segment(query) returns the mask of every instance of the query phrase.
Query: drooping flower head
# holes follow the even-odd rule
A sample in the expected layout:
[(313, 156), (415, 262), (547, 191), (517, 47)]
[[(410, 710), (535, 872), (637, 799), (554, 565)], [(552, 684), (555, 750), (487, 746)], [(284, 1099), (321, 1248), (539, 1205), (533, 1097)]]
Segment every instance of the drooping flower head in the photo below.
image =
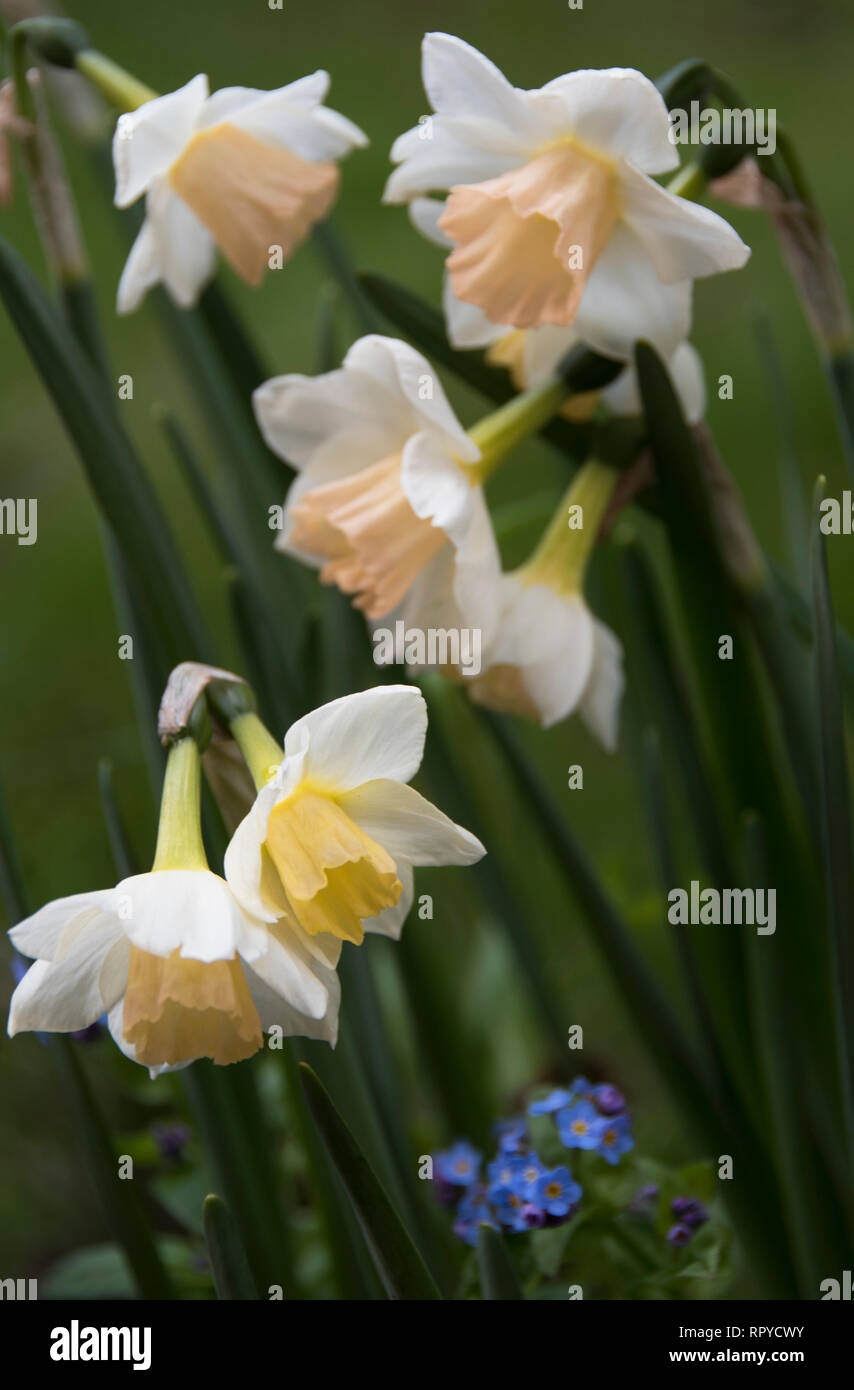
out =
[(481, 673), (467, 681), (468, 694), (477, 704), (522, 715), (548, 727), (577, 710), (593, 734), (610, 752), (616, 747), (619, 705), (624, 684), (621, 643), (609, 628), (594, 617), (583, 595), (584, 576), (600, 523), (614, 489), (616, 475), (611, 468), (591, 461), (578, 473), (535, 553), (518, 569), (501, 577), (499, 620), (493, 640), (485, 646)]
[(9, 935), (19, 951), (35, 960), (11, 997), (8, 1031), (11, 1036), (21, 1031), (73, 1032), (87, 1027), (106, 1012), (112, 1038), (126, 1055), (155, 1072), (207, 1057), (222, 1065), (249, 1057), (263, 1045), (263, 1033), (277, 1025), (283, 1032), (335, 1041), (340, 992), (335, 967), (340, 944), (335, 937), (310, 938), (296, 923), (258, 921), (243, 909), (224, 880), (209, 869), (201, 837), (199, 752), (190, 735), (172, 746), (167, 763), (157, 847), (152, 872), (127, 877), (113, 888), (55, 900), (13, 928)]
[(499, 559), (476, 467), (482, 452), (456, 419), (432, 367), (422, 355), (398, 340), (370, 334), (351, 346), (340, 369), (315, 378), (289, 374), (266, 382), (252, 397), (259, 425), (268, 445), (300, 471), (286, 498), (284, 526), (276, 546), (319, 568), (321, 580), (338, 586), (371, 621), (399, 611), (412, 626), (483, 626), (494, 608)]
[(128, 258), (118, 289), (118, 312), (132, 312), (153, 284), (162, 282), (180, 306), (191, 306), (213, 273), (217, 247), (244, 281), (257, 285), (274, 254), (280, 265), (330, 209), (338, 190), (337, 160), (368, 140), (351, 121), (322, 104), (330, 85), (327, 72), (319, 71), (271, 92), (239, 87), (224, 88), (210, 96), (207, 77), (201, 73), (175, 92), (151, 99), (119, 119), (113, 143), (117, 207), (127, 207), (146, 194), (146, 219)]
[(361, 943), (366, 930), (397, 937), (413, 899), (413, 865), (473, 864), (486, 852), (475, 836), (452, 821), (407, 784), (420, 766), (427, 724), (426, 704), (413, 686), (385, 686), (337, 699), (295, 722), (284, 739), (284, 752), (251, 711), (240, 714), (229, 723), (259, 788), (255, 803), (235, 832), (223, 861), (228, 885), (245, 911), (263, 922), (292, 924), (307, 940)]
[(750, 252), (724, 219), (665, 190), (650, 177), (678, 167), (666, 105), (652, 83), (633, 69), (582, 70), (558, 77), (541, 89), (515, 89), (488, 59), (458, 38), (437, 32), (426, 36), (423, 47), (423, 81), (435, 115), (396, 140), (390, 156), (398, 166), (387, 183), (385, 201), (402, 202), (437, 191), (449, 193), (438, 224), (454, 246), (447, 263), (455, 296), (482, 309), (493, 322), (521, 328), (575, 324), (585, 341), (608, 355), (645, 334), (651, 311), (679, 322), (676, 342), (687, 336), (692, 279), (741, 266)]

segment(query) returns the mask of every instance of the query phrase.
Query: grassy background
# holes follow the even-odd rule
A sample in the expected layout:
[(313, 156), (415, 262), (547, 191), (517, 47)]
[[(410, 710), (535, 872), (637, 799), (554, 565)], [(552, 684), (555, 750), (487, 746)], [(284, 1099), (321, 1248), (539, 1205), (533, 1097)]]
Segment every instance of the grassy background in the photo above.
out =
[[(264, 0), (146, 0), (146, 5), (80, 0), (73, 11), (99, 48), (159, 90), (168, 91), (204, 69), (212, 84), (274, 87), (321, 66), (332, 72), (331, 103), (367, 130), (372, 147), (347, 161), (335, 220), (359, 266), (384, 270), (436, 302), (442, 257), (411, 230), (404, 211), (379, 204), (392, 139), (427, 110), (419, 78), (419, 40), (425, 29), (448, 29), (487, 52), (518, 86), (536, 86), (574, 67), (636, 66), (653, 77), (687, 56), (700, 56), (725, 69), (750, 105), (773, 108), (794, 139), (850, 280), (854, 274), (847, 124), (854, 39), (843, 0), (721, 0), (712, 8), (671, 0), (590, 0), (578, 11), (559, 0), (460, 1), (326, 0), (272, 12)], [(0, 496), (39, 498), (39, 543), (27, 548), (0, 536), (0, 770), (33, 903), (106, 884), (112, 872), (97, 799), (96, 760), (109, 755), (140, 855), (149, 853), (152, 824), (139, 741), (100, 549), (96, 515), (77, 460), (8, 322), (0, 316)], [(706, 363), (711, 427), (742, 489), (759, 536), (772, 554), (785, 559), (779, 499), (779, 445), (772, 405), (756, 347), (756, 319), (766, 316), (785, 372), (805, 487), (823, 470), (835, 497), (847, 485), (826, 386), (772, 234), (758, 215), (731, 218), (755, 252), (745, 271), (697, 286), (694, 339)], [(7, 1141), (0, 1151), (0, 1275), (31, 1273), (64, 1248), (98, 1238), (103, 1229), (98, 1203), (82, 1172), (46, 1051), (32, 1037), (0, 1042), (0, 1102)], [(116, 376), (132, 373), (135, 398), (120, 407), (174, 520), (209, 619), (235, 663), (223, 577), (196, 513), (161, 442), (152, 414), (163, 403), (185, 420), (204, 459), (210, 443), (150, 307), (123, 321), (112, 310), (127, 239), (83, 153), (67, 150)], [(553, 967), (573, 1004), (566, 1023), (584, 1020), (591, 1057), (630, 1089), (642, 1139), (661, 1156), (690, 1158), (678, 1120), (662, 1097), (561, 894), (522, 828), (519, 854), (528, 853), (532, 907)], [(649, 846), (625, 751), (609, 760), (574, 721), (527, 740), (559, 791), (570, 763), (584, 764), (586, 794), (568, 807), (577, 831), (666, 971), (659, 905)], [(274, 372), (315, 369), (317, 304), (327, 273), (311, 245), (254, 293), (223, 271), (223, 282), (247, 320)], [(493, 1029), (501, 1090), (509, 1097), (538, 1067), (536, 1020), (523, 1000), (498, 1013), (497, 998), (516, 998), (514, 968), (484, 928), (466, 954), (467, 967), (484, 1027)], [(531, 445), (523, 470), (509, 465), (496, 487), (498, 501), (560, 483), (562, 466), (544, 449)], [(44, 273), (22, 187), (13, 207), (0, 215), (0, 231)], [(854, 622), (850, 562), (842, 540), (831, 551), (839, 617)], [(126, 1118), (118, 1084), (97, 1071), (118, 1124)], [(723, 372), (734, 376), (734, 400), (719, 402), (713, 385)], [(450, 388), (466, 424), (478, 416), (474, 398)]]

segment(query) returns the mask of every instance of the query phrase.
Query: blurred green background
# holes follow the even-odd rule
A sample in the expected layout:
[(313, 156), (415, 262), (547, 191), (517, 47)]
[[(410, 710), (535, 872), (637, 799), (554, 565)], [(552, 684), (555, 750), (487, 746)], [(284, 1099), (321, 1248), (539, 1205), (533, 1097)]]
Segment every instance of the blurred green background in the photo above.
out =
[[(80, 0), (71, 13), (87, 27), (96, 46), (158, 90), (169, 91), (204, 70), (212, 85), (279, 86), (320, 66), (332, 73), (330, 102), (368, 132), (372, 146), (346, 161), (335, 222), (358, 266), (383, 270), (437, 303), (442, 256), (411, 229), (405, 212), (380, 205), (391, 141), (428, 109), (419, 79), (419, 43), (424, 30), (448, 29), (483, 49), (519, 86), (536, 86), (573, 67), (634, 66), (654, 77), (686, 57), (700, 56), (727, 71), (749, 105), (776, 108), (778, 121), (793, 137), (851, 284), (854, 270), (849, 138), (854, 27), (850, 0), (721, 0), (714, 6), (685, 5), (684, 0), (589, 0), (577, 11), (561, 0), (430, 0), (324, 0), (270, 11), (265, 0), (149, 0), (142, 4)], [(110, 882), (111, 862), (98, 804), (96, 762), (108, 755), (141, 858), (149, 854), (153, 824), (125, 662), (118, 661), (119, 626), (111, 608), (94, 509), (80, 466), (9, 323), (0, 314), (0, 496), (38, 498), (38, 544), (28, 548), (0, 536), (0, 771), (33, 904)], [(770, 228), (757, 214), (731, 218), (754, 253), (745, 271), (697, 285), (694, 340), (703, 355), (710, 394), (709, 421), (765, 547), (785, 561), (775, 412), (757, 349), (756, 322), (765, 315), (784, 370), (805, 488), (823, 471), (835, 497), (847, 483), (826, 384)], [(208, 616), (232, 662), (241, 660), (229, 634), (227, 593), (219, 563), (154, 422), (155, 408), (165, 404), (185, 422), (203, 460), (210, 457), (210, 442), (152, 308), (118, 320), (112, 307), (128, 239), (85, 155), (64, 139), (116, 376), (132, 373), (135, 398), (120, 407), (173, 520)], [(48, 1053), (30, 1036), (0, 1043), (0, 1276), (33, 1274), (63, 1250), (104, 1237), (103, 1217), (81, 1165)], [(525, 734), (528, 745), (560, 793), (576, 830), (664, 972), (670, 970), (651, 853), (626, 749), (608, 759), (574, 719), (551, 732)], [(629, 1090), (641, 1143), (657, 1155), (683, 1162), (695, 1156), (620, 1010), (575, 918), (507, 803), (508, 826), (528, 855), (531, 907), (567, 1001), (567, 1023), (585, 1024), (584, 1072), (595, 1067)], [(467, 1000), (484, 1029), (507, 1100), (538, 1075), (537, 1025), (513, 964), (486, 925), (443, 920), (441, 909), (432, 925), (413, 923), (408, 929), (441, 933), (445, 952), (461, 951), (464, 972), (455, 1008)], [(316, 369), (318, 301), (328, 274), (314, 246), (308, 245), (253, 293), (223, 268), (222, 279), (274, 372)], [(534, 444), (497, 481), (498, 501), (560, 484), (562, 462)], [(43, 276), (44, 266), (21, 183), (14, 205), (0, 215), (0, 230)], [(854, 623), (850, 560), (840, 540), (830, 552), (838, 616)], [(118, 1084), (88, 1057), (117, 1125), (128, 1120)], [(444, 377), (465, 424), (472, 424), (482, 406)], [(584, 765), (584, 794), (566, 792), (566, 770), (573, 762)], [(719, 402), (714, 384), (723, 372), (734, 377), (734, 399)], [(454, 939), (470, 927), (478, 945), (459, 948)], [(406, 1051), (406, 1013), (398, 1007), (402, 1051)], [(0, 1004), (13, 987), (4, 965)], [(340, 346), (353, 335), (344, 313)]]

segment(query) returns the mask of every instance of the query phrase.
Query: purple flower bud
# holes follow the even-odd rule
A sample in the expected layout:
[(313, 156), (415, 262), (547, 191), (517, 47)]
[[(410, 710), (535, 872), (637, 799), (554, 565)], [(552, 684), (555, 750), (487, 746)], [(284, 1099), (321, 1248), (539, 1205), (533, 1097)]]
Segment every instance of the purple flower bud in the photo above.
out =
[(659, 1196), (659, 1187), (653, 1183), (648, 1183), (638, 1189), (628, 1206), (628, 1210), (636, 1215), (645, 1216), (651, 1216)]
[(543, 1227), (546, 1223), (546, 1212), (532, 1203), (527, 1203), (523, 1205), (521, 1212), (521, 1217), (527, 1227), (537, 1229)]
[(177, 1161), (183, 1156), (183, 1151), (191, 1136), (187, 1127), (179, 1123), (171, 1124), (164, 1124), (158, 1123), (151, 1126), (151, 1134), (162, 1157), (168, 1160)]
[(676, 1223), (668, 1230), (666, 1238), (669, 1243), (676, 1247), (682, 1247), (688, 1244), (693, 1237), (693, 1231), (687, 1226), (680, 1223)]
[(691, 1197), (675, 1197), (671, 1203), (671, 1211), (678, 1219), (680, 1223), (688, 1227), (693, 1231), (708, 1221), (709, 1215), (705, 1205), (698, 1199)]
[(625, 1099), (621, 1092), (614, 1086), (610, 1084), (603, 1084), (594, 1089), (593, 1097), (596, 1107), (601, 1114), (608, 1116), (612, 1116), (622, 1113), (625, 1109)]

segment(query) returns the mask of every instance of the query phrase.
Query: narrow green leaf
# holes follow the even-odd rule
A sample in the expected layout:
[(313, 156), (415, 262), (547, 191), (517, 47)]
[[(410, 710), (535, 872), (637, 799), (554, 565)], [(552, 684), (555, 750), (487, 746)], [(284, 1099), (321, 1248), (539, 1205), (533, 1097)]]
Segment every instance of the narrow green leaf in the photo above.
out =
[(331, 1253), (338, 1297), (356, 1300), (375, 1300), (385, 1297), (358, 1222), (343, 1185), (309, 1112), (300, 1080), (298, 1065), (299, 1040), (288, 1039), (281, 1053), (288, 1089), (288, 1110), (306, 1157), (309, 1182), (321, 1222), (326, 1243)]
[(705, 1128), (710, 1108), (717, 1109), (721, 1102), (650, 970), (633, 941), (619, 911), (602, 886), (585, 852), (572, 834), (560, 810), (505, 717), (483, 712), (481, 717), (505, 755), (524, 797), (523, 803), (533, 815), (584, 912), (594, 940), (605, 957), (634, 1021), (664, 1074), (668, 1076), (695, 1122)]
[(0, 238), (0, 295), (76, 446), (96, 498), (119, 543), (130, 568), (140, 582), (171, 641), (174, 660), (210, 657), (210, 642), (172, 536), (154, 492), (127, 437), (119, 425), (115, 411), (105, 403), (103, 387), (95, 371), (26, 264), (9, 245)]
[(478, 1233), (477, 1255), (482, 1295), (485, 1300), (522, 1300), (524, 1296), (520, 1287), (504, 1241), (500, 1234), (485, 1224), (481, 1224)]
[(269, 1186), (257, 1164), (256, 1147), (270, 1142), (263, 1129), (247, 1127), (232, 1081), (225, 1068), (216, 1068), (208, 1060), (202, 1060), (183, 1070), (180, 1077), (201, 1133), (217, 1186), (221, 1188), (238, 1227), (259, 1294), (265, 1297), (270, 1286), (279, 1285), (288, 1293), (295, 1285), (289, 1252), (269, 1197)]
[(210, 1261), (217, 1298), (221, 1300), (258, 1300), (258, 1294), (236, 1223), (226, 1204), (215, 1194), (209, 1194), (203, 1202), (203, 1220), (205, 1240)]
[(355, 1209), (378, 1270), (390, 1298), (410, 1300), (435, 1300), (442, 1297), (400, 1219), (315, 1072), (306, 1063), (300, 1063), (302, 1083), (308, 1105)]
[[(172, 1286), (154, 1240), (149, 1218), (135, 1184), (120, 1180), (117, 1152), (81, 1064), (75, 1042), (63, 1035), (48, 1035), (48, 1045), (59, 1071), (91, 1177), (116, 1238), (122, 1247), (142, 1298), (165, 1299), (173, 1296)], [(10, 921), (15, 922), (27, 917), (29, 909), (17, 853), (3, 798), (0, 792), (0, 891)]]
[[(813, 634), (811, 606), (801, 594), (790, 576), (773, 560), (768, 560), (769, 565), (772, 571), (788, 621), (793, 629), (808, 647), (812, 648)], [(840, 678), (844, 681), (848, 696), (854, 696), (854, 639), (836, 620), (834, 629)]]
[(813, 564), (814, 684), (815, 715), (819, 733), (819, 759), (822, 802), (822, 833), (832, 967), (832, 979), (841, 1107), (850, 1166), (854, 1166), (854, 1015), (851, 1008), (854, 997), (854, 847), (849, 776), (834, 635), (834, 621), (824, 541), (819, 524), (824, 478), (817, 485), (814, 509)]
[(312, 241), (327, 268), (340, 286), (350, 306), (360, 333), (364, 334), (376, 331), (376, 318), (370, 298), (366, 295), (346, 247), (331, 219), (327, 219), (315, 226), (312, 232)]
[[(555, 1063), (565, 1060), (567, 1018), (572, 1016), (569, 998), (558, 997), (535, 934), (536, 905), (532, 902), (522, 865), (515, 860), (487, 853), (469, 872), (481, 889), (485, 902), (501, 927), (541, 1017)], [(497, 812), (493, 789), (478, 774), (466, 775), (474, 753), (462, 717), (471, 716), (465, 698), (440, 676), (428, 675), (420, 681), (430, 710), (431, 737), (426, 748), (426, 773), (437, 789), (435, 799), (458, 822), (470, 828), (485, 843), (489, 844), (488, 819)]]
[(790, 565), (804, 593), (809, 589), (810, 559), (810, 533), (809, 510), (797, 445), (797, 426), (779, 352), (767, 318), (764, 314), (757, 320), (756, 329), (760, 358), (770, 393), (779, 444), (781, 501)]
[[(789, 1232), (801, 1298), (814, 1297), (822, 1277), (816, 1249), (817, 1223), (807, 1131), (801, 1120), (798, 1077), (806, 1089), (808, 1082), (789, 1025), (789, 1008), (776, 938), (751, 934), (747, 952), (752, 1003), (753, 1040), (758, 1052), (768, 1113), (775, 1140), (771, 1149), (784, 1197), (782, 1215)], [(749, 812), (743, 819), (744, 859), (749, 881), (757, 886), (770, 887), (761, 823), (756, 815)]]
[(136, 874), (141, 871), (127, 833), (123, 818), (116, 802), (113, 785), (113, 764), (109, 759), (103, 758), (98, 763), (98, 780), (101, 806), (107, 828), (112, 855), (118, 877), (122, 879)]

